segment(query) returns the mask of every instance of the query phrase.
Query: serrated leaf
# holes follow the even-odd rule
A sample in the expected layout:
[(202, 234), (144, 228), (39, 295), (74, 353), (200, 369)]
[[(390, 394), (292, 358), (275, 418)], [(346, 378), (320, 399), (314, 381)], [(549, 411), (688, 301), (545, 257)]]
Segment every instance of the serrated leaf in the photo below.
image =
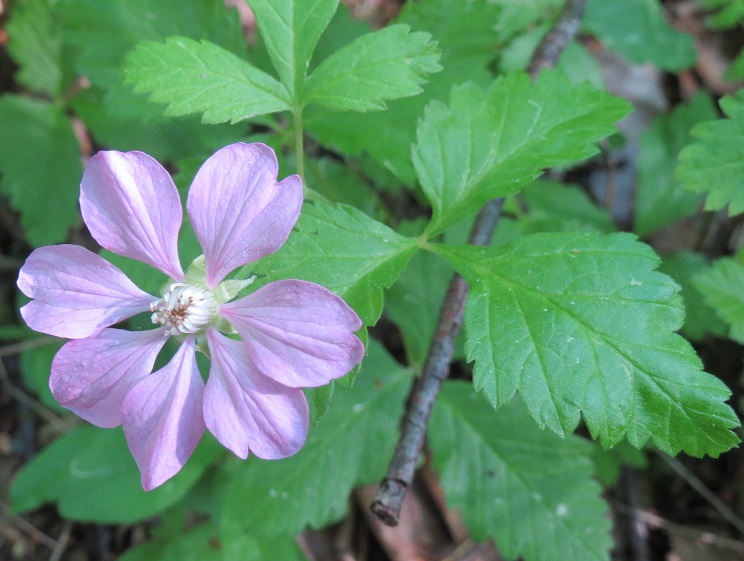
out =
[(702, 295), (705, 302), (715, 310), (718, 315), (729, 327), (729, 336), (740, 343), (744, 343), (744, 266), (729, 258), (716, 260), (712, 267), (695, 275), (692, 280), (693, 285)]
[(701, 92), (693, 98), (688, 105), (679, 105), (673, 112), (658, 116), (653, 122), (650, 128), (641, 135), (638, 165), (638, 182), (636, 190), (636, 206), (634, 231), (641, 236), (668, 225), (681, 218), (694, 212), (700, 200), (699, 196), (684, 190), (674, 175), (678, 155), (681, 149), (691, 141), (690, 130), (697, 124), (717, 117), (710, 95)]
[(465, 383), (446, 381), (433, 413), (428, 434), (434, 460), (449, 506), (460, 509), (466, 525), (477, 542), (492, 536), (500, 553), (507, 559), (521, 557), (526, 561), (597, 561), (609, 559), (608, 551), (612, 544), (609, 534), (610, 523), (607, 517), (607, 506), (600, 496), (601, 488), (593, 479), (592, 447), (586, 441), (574, 436), (564, 439), (538, 429), (518, 402), (512, 402), (496, 412)]
[(428, 229), (429, 235), (433, 235), (470, 214), (475, 214), (489, 199), (514, 193), (540, 175), (544, 168), (585, 159), (598, 151), (593, 143), (613, 132), (615, 122), (628, 112), (629, 104), (587, 84), (571, 85), (559, 71), (543, 71), (534, 85), (527, 74), (517, 73), (498, 79), (485, 91), (472, 83), (453, 88), (448, 106), (436, 101), (428, 105), (417, 131), (417, 142), (412, 151), (413, 163), (423, 189), (433, 208), (433, 217)]
[(744, 212), (744, 158), (740, 149), (744, 141), (744, 90), (740, 90), (736, 97), (726, 97), (720, 100), (721, 108), (727, 117), (699, 124), (692, 131), (692, 137), (698, 141), (686, 147), (680, 153), (676, 175), (685, 188), (695, 193), (707, 193), (705, 208), (712, 210), (719, 210), (727, 205), (730, 216)]
[[(681, 330), (682, 334), (690, 340), (700, 340), (707, 334), (722, 336), (727, 332), (727, 325), (718, 317), (714, 308), (706, 302), (704, 296), (693, 281), (696, 275), (711, 271), (711, 265), (702, 254), (690, 252), (679, 252), (664, 258), (658, 270), (673, 278), (680, 286), (685, 309), (685, 322)], [(717, 284), (714, 290), (722, 290)]]
[(610, 50), (615, 51), (633, 62), (640, 64), (650, 62), (665, 70), (680, 70), (694, 65), (697, 55), (692, 36), (678, 31), (665, 19), (661, 3), (657, 0), (587, 0), (581, 28), (596, 35)]
[(246, 270), (262, 275), (250, 289), (256, 288), (262, 284), (284, 278), (294, 278), (319, 283), (340, 296), (357, 312), (365, 325), (373, 325), (380, 316), (383, 304), (383, 291), (395, 281), (417, 248), (417, 241), (404, 237), (352, 207), (315, 201), (304, 205), (300, 218), (286, 244), (277, 252), (256, 263), (247, 266)]
[(337, 387), (328, 412), (310, 432), (304, 448), (293, 457), (278, 461), (263, 461), (253, 458), (242, 464), (234, 471), (227, 489), (220, 527), (222, 536), (233, 536), (247, 531), (252, 535), (296, 534), (307, 525), (317, 528), (341, 518), (348, 505), (348, 494), (355, 485), (371, 482), (382, 476), (395, 445), (399, 413), (410, 382), (410, 374), (399, 365), (376, 343), (370, 342), (368, 355), (362, 365), (362, 371), (352, 388)]
[(79, 182), (82, 171), (78, 145), (69, 119), (61, 107), (19, 96), (5, 95), (0, 98), (0, 129), (6, 138), (10, 138), (12, 133), (13, 142), (0, 142), (0, 190), (10, 197), (13, 207), (21, 213), (21, 219), (28, 241), (34, 246), (53, 244), (65, 240), (69, 228), (81, 221), (78, 209)]
[(383, 166), (409, 187), (415, 185), (415, 176), (410, 157), (410, 149), (415, 140), (416, 124), (428, 102), (433, 99), (446, 99), (452, 86), (468, 80), (487, 84), (493, 77), (487, 66), (494, 57), (493, 45), (497, 42), (497, 35), (493, 28), (499, 20), (500, 7), (486, 0), (429, 0), (425, 2), (406, 2), (394, 23), (409, 25), (413, 30), (429, 33), (438, 44), (441, 51), (441, 72), (431, 75), (421, 94), (414, 97), (391, 101), (386, 111), (379, 113), (362, 114), (333, 111), (319, 107), (309, 107), (304, 117), (305, 128), (324, 144), (347, 155), (369, 154), (379, 165)]
[(63, 77), (62, 37), (50, 0), (25, 0), (14, 7), (7, 25), (8, 40), (7, 49), (20, 68), (16, 76), (17, 81), (31, 89), (56, 97), (62, 93)]
[(304, 0), (248, 0), (249, 5), (255, 14), (259, 32), (265, 44), (274, 66), (291, 99), (296, 100), (300, 97), (313, 52), (322, 33), (328, 25), (338, 6), (338, 0), (316, 0), (311, 2)]
[(198, 42), (184, 37), (170, 37), (163, 43), (142, 42), (127, 56), (124, 71), (126, 81), (134, 86), (135, 92), (149, 94), (151, 101), (167, 104), (166, 114), (176, 116), (203, 112), (202, 121), (213, 124), (227, 122), (235, 123), (256, 116), (290, 109), (289, 95), (279, 82), (228, 51), (212, 43), (205, 41)]
[(719, 379), (701, 371), (701, 362), (687, 341), (674, 332), (682, 325), (684, 313), (676, 284), (667, 276), (654, 271), (660, 261), (650, 248), (627, 233), (602, 236), (587, 234), (533, 234), (501, 248), (452, 247), (436, 246), (436, 251), (446, 256), (471, 285), (465, 312), (467, 356), (475, 361), (474, 384), (497, 408), (510, 400), (517, 390), (537, 423), (562, 435), (574, 430), (582, 416), (592, 436), (608, 448), (625, 437), (637, 448), (649, 441), (663, 451), (673, 455), (682, 450), (693, 456), (716, 456), (735, 445), (739, 438), (729, 430), (740, 424), (734, 412), (724, 403), (731, 393)]
[(375, 32), (363, 35), (322, 62), (307, 80), (302, 99), (303, 104), (318, 104), (337, 110), (348, 110), (361, 112), (386, 109), (386, 101), (415, 95), (421, 92), (427, 75), (441, 70), (438, 50), (430, 35), (422, 32), (411, 32), (409, 25), (391, 25)]
[(131, 523), (148, 518), (164, 510), (179, 500), (221, 452), (222, 448), (211, 438), (203, 439), (196, 451), (178, 474), (156, 490), (147, 493), (141, 488), (140, 475), (121, 429), (101, 429), (87, 425), (78, 427), (57, 439), (26, 465), (13, 482), (10, 492), (12, 507), (17, 511), (31, 510), (47, 502), (57, 502), (61, 514), (67, 519), (105, 523)]

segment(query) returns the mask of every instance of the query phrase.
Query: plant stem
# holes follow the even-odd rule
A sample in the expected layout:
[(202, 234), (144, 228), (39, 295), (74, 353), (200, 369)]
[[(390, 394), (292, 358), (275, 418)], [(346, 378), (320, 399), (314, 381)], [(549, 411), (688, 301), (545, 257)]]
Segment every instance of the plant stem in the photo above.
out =
[[(468, 287), (465, 281), (459, 274), (454, 274), (441, 308), (437, 325), (421, 375), (414, 380), (401, 425), (401, 434), (386, 475), (370, 508), (377, 518), (389, 526), (397, 525), (404, 497), (413, 480), (417, 461), (422, 449), (431, 412), (442, 383), (447, 376), (454, 349), (454, 340), (462, 325), (464, 305), (468, 294)], [(538, 47), (528, 68), (531, 78), (535, 79), (541, 69), (553, 67), (561, 53), (577, 33), (585, 0), (567, 0), (560, 18)], [(492, 234), (500, 216), (503, 199), (494, 199), (485, 205), (480, 212), (471, 232), (469, 242), (474, 245), (488, 245)]]
[(303, 186), (305, 186), (304, 161), (304, 136), (302, 116), (302, 106), (296, 105), (293, 110), (294, 140), (294, 148), (296, 160), (296, 171), (302, 180)]

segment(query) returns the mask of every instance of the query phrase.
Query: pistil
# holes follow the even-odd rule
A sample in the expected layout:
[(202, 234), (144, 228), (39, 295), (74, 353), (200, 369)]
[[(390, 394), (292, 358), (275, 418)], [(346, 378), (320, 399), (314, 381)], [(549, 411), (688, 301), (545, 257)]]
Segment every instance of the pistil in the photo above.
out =
[(183, 283), (172, 283), (162, 298), (151, 303), (150, 308), (152, 312), (151, 320), (155, 324), (159, 324), (165, 327), (164, 335), (196, 334), (205, 330), (216, 318), (217, 303), (212, 292), (204, 287)]

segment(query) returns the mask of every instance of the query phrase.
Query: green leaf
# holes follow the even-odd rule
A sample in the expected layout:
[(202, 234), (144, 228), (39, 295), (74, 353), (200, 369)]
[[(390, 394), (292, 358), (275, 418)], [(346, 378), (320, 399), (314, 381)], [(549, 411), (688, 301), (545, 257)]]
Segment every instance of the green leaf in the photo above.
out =
[(293, 100), (299, 99), (302, 91), (312, 55), (320, 37), (332, 18), (338, 6), (338, 0), (316, 0), (311, 2), (304, 0), (248, 0), (249, 5), (255, 14), (259, 32), (265, 44), (274, 66), (282, 82)]
[(395, 281), (418, 246), (416, 240), (404, 237), (352, 207), (315, 201), (304, 205), (300, 218), (286, 244), (277, 252), (254, 264), (249, 264), (239, 276), (244, 278), (250, 270), (262, 276), (250, 289), (278, 279), (291, 278), (311, 281), (322, 285), (343, 298), (359, 315), (365, 325), (373, 325), (380, 316), (383, 304), (383, 291)]
[(166, 115), (184, 115), (203, 112), (203, 122), (215, 124), (228, 121), (235, 123), (255, 116), (289, 109), (290, 100), (282, 84), (225, 49), (206, 41), (199, 42), (183, 37), (170, 37), (163, 43), (142, 42), (127, 57), (124, 71), (127, 82), (134, 85), (135, 93), (150, 93), (150, 101), (167, 104)]
[[(704, 296), (693, 281), (696, 275), (711, 271), (711, 265), (701, 254), (690, 252), (680, 252), (664, 257), (659, 270), (673, 278), (680, 285), (686, 313), (685, 322), (681, 330), (682, 334), (690, 340), (699, 340), (708, 334), (723, 336), (727, 330), (727, 325), (718, 316), (714, 308), (706, 302)], [(715, 290), (721, 290), (716, 285)]]
[(63, 27), (63, 39), (77, 51), (77, 70), (89, 79), (94, 85), (107, 88), (122, 83), (121, 66), (126, 54), (141, 41), (163, 41), (169, 36), (180, 35), (209, 41), (241, 57), (246, 56), (247, 48), (236, 9), (226, 9), (224, 3), (211, 0), (192, 0), (184, 10), (183, 0), (106, 0), (59, 0), (59, 12)]
[(60, 96), (63, 88), (63, 73), (62, 40), (58, 23), (55, 17), (51, 0), (25, 0), (14, 7), (6, 27), (9, 38), (7, 45), (8, 50), (20, 68), (15, 78), (20, 83), (33, 90), (45, 93), (53, 97)]
[(465, 523), (477, 542), (493, 537), (497, 547), (506, 560), (521, 557), (526, 561), (593, 561), (609, 559), (608, 552), (612, 544), (607, 507), (601, 497), (601, 488), (593, 479), (592, 448), (588, 442), (574, 436), (563, 439), (537, 428), (519, 402), (514, 401), (496, 412), (464, 382), (446, 382), (432, 415), (429, 437), (435, 465), (450, 508), (460, 508)]
[(49, 380), (53, 358), (62, 345), (62, 341), (58, 341), (42, 346), (23, 351), (20, 355), (20, 363), (21, 371), (25, 385), (37, 395), (46, 406), (58, 412), (66, 411), (54, 399), (49, 388)]
[(475, 214), (489, 199), (514, 193), (540, 175), (544, 168), (582, 160), (598, 152), (593, 143), (615, 131), (613, 124), (628, 112), (629, 104), (587, 84), (573, 85), (558, 71), (541, 72), (534, 85), (527, 74), (516, 73), (497, 80), (485, 91), (472, 83), (453, 88), (448, 106), (438, 102), (429, 103), (417, 131), (417, 142), (412, 151), (413, 162), (422, 187), (433, 208), (433, 217), (428, 229), (429, 236), (435, 234), (470, 214)]
[(604, 486), (609, 487), (614, 486), (620, 476), (622, 466), (625, 465), (641, 469), (646, 467), (646, 458), (644, 452), (633, 447), (624, 440), (609, 450), (604, 450), (601, 446), (597, 445), (593, 446), (593, 459), (596, 471), (596, 476)]
[(587, 0), (582, 26), (583, 30), (596, 35), (609, 49), (617, 52), (632, 62), (640, 64), (650, 62), (665, 70), (679, 70), (691, 67), (696, 62), (696, 50), (692, 36), (678, 31), (665, 19), (661, 3), (657, 0)]
[(394, 361), (379, 345), (371, 341), (361, 372), (353, 388), (337, 387), (328, 412), (310, 432), (304, 448), (293, 457), (277, 461), (261, 461), (254, 457), (240, 464), (233, 472), (227, 488), (220, 527), (222, 537), (234, 536), (242, 532), (252, 535), (282, 535), (299, 533), (307, 524), (317, 529), (339, 519), (347, 509), (349, 493), (354, 486), (381, 478), (395, 446), (399, 415), (410, 381), (410, 374)]
[(10, 95), (0, 96), (0, 130), (7, 139), (12, 135), (13, 142), (0, 142), (0, 190), (10, 197), (13, 207), (21, 213), (21, 221), (28, 240), (32, 245), (37, 246), (59, 243), (67, 237), (68, 229), (80, 221), (78, 207), (79, 183), (82, 172), (78, 145), (69, 118), (60, 107), (27, 98)]
[(364, 35), (332, 55), (320, 64), (307, 81), (302, 100), (304, 104), (316, 103), (336, 110), (367, 111), (384, 110), (387, 106), (385, 101), (419, 94), (428, 74), (440, 71), (438, 50), (430, 35), (423, 32), (411, 32), (410, 27), (405, 25), (393, 25), (375, 32)]
[(683, 147), (690, 142), (690, 130), (697, 124), (717, 117), (710, 95), (702, 92), (693, 98), (688, 105), (679, 105), (673, 112), (659, 116), (653, 122), (650, 128), (641, 135), (638, 165), (638, 182), (636, 192), (636, 207), (634, 231), (642, 236), (668, 225), (685, 216), (692, 214), (697, 207), (700, 197), (682, 189), (681, 185), (674, 175), (678, 154)]
[(721, 9), (715, 13), (710, 15), (706, 20), (706, 26), (712, 29), (723, 29), (736, 26), (740, 21), (744, 19), (744, 0), (701, 0), (701, 6), (708, 10)]
[(702, 295), (706, 303), (714, 309), (718, 315), (729, 327), (729, 336), (740, 343), (744, 343), (744, 266), (729, 258), (724, 258), (715, 262), (711, 268), (694, 276), (692, 280), (693, 285)]
[(527, 215), (520, 217), (519, 222), (523, 233), (548, 232), (574, 232), (579, 231), (601, 233), (613, 233), (616, 228), (609, 213), (604, 209), (597, 206), (580, 187), (552, 181), (539, 180), (524, 188), (522, 194), (527, 207)]
[(10, 496), (14, 510), (24, 511), (36, 508), (47, 502), (56, 501), (63, 517), (73, 520), (128, 524), (148, 518), (164, 510), (179, 500), (221, 452), (222, 448), (211, 438), (205, 438), (177, 476), (155, 490), (146, 493), (141, 487), (140, 474), (128, 448), (121, 429), (101, 429), (87, 425), (78, 427), (54, 441), (25, 466), (12, 484)]
[(705, 208), (711, 210), (719, 210), (727, 205), (730, 216), (744, 212), (744, 158), (740, 148), (744, 142), (744, 90), (740, 90), (736, 97), (726, 97), (720, 100), (720, 107), (728, 118), (715, 120), (699, 124), (692, 130), (692, 136), (698, 141), (682, 149), (679, 155), (679, 164), (676, 175), (685, 188), (695, 193), (707, 193)]
[(84, 122), (98, 143), (112, 149), (123, 151), (139, 150), (145, 152), (163, 163), (174, 160), (181, 160), (186, 156), (198, 159), (200, 164), (219, 148), (238, 141), (245, 141), (245, 130), (243, 126), (221, 125), (204, 126), (197, 116), (176, 118), (164, 116), (162, 107), (150, 102), (143, 96), (134, 94), (128, 86), (111, 87), (105, 92), (99, 88), (93, 87), (76, 96), (71, 105), (76, 113)]
[(409, 25), (413, 30), (429, 33), (438, 44), (441, 51), (441, 72), (431, 75), (421, 94), (414, 97), (391, 101), (386, 111), (366, 114), (333, 111), (316, 106), (308, 108), (304, 117), (305, 129), (327, 146), (347, 155), (368, 154), (381, 166), (389, 170), (408, 186), (413, 186), (416, 180), (410, 157), (411, 145), (415, 142), (416, 124), (426, 104), (432, 99), (446, 99), (452, 86), (468, 80), (486, 84), (493, 78), (488, 66), (494, 56), (494, 45), (498, 39), (494, 27), (499, 20), (500, 7), (486, 0), (429, 0), (425, 2), (406, 2), (395, 23)]
[(453, 247), (435, 246), (436, 251), (446, 256), (471, 285), (465, 311), (467, 358), (475, 360), (474, 384), (496, 407), (506, 404), (517, 390), (537, 423), (562, 435), (574, 430), (582, 416), (592, 436), (609, 448), (625, 437), (639, 449), (649, 440), (665, 453), (674, 454), (682, 450), (693, 456), (716, 456), (735, 445), (739, 438), (729, 430), (739, 425), (737, 417), (724, 402), (731, 392), (719, 379), (701, 371), (701, 362), (687, 341), (674, 332), (682, 325), (684, 313), (676, 284), (668, 277), (654, 270), (660, 261), (653, 251), (629, 234), (598, 235), (586, 234), (532, 234), (500, 248)]
[(167, 538), (149, 541), (127, 550), (117, 561), (125, 561), (263, 561), (267, 559), (275, 559), (279, 561), (304, 561), (304, 557), (300, 552), (292, 536), (283, 536), (269, 540), (254, 537), (243, 533), (226, 542), (224, 539), (220, 539), (219, 532), (214, 524), (204, 523)]

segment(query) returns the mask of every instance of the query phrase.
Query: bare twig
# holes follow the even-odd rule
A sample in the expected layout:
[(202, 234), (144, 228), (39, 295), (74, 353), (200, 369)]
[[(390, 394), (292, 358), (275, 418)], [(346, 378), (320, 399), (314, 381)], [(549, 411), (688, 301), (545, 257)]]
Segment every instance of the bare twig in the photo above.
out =
[[(468, 293), (468, 287), (461, 275), (455, 274), (452, 278), (441, 308), (437, 326), (422, 373), (414, 382), (401, 425), (401, 434), (387, 473), (371, 506), (372, 512), (384, 523), (391, 526), (397, 525), (404, 497), (413, 480), (417, 460), (422, 449), (431, 411), (443, 381), (447, 377), (454, 349), (454, 340), (462, 325), (464, 304)], [(554, 66), (560, 54), (577, 32), (585, 0), (567, 0), (563, 14), (555, 26), (546, 36), (538, 48), (529, 66), (530, 74), (534, 80), (541, 69)], [(469, 242), (474, 245), (487, 245), (499, 218), (503, 199), (495, 199), (486, 204), (479, 214), (471, 232)]]
[(724, 502), (712, 491), (695, 475), (678, 460), (667, 455), (660, 451), (656, 451), (658, 456), (689, 485), (707, 501), (712, 506), (733, 526), (744, 536), (744, 521)]
[(59, 338), (50, 336), (43, 336), (45, 337), (40, 337), (6, 345), (0, 347), (0, 358), (7, 356), (18, 354), (24, 351), (35, 348), (45, 346), (60, 340)]
[(22, 517), (16, 514), (4, 503), (0, 502), (0, 510), (2, 513), (2, 517), (30, 537), (36, 542), (41, 544), (53, 550), (57, 547), (58, 542), (37, 528)]
[(634, 518), (646, 524), (649, 528), (666, 530), (667, 532), (683, 536), (699, 544), (711, 545), (722, 549), (726, 549), (744, 554), (744, 542), (677, 524), (650, 512), (642, 510), (634, 509), (624, 505), (615, 505), (618, 511), (633, 514)]

